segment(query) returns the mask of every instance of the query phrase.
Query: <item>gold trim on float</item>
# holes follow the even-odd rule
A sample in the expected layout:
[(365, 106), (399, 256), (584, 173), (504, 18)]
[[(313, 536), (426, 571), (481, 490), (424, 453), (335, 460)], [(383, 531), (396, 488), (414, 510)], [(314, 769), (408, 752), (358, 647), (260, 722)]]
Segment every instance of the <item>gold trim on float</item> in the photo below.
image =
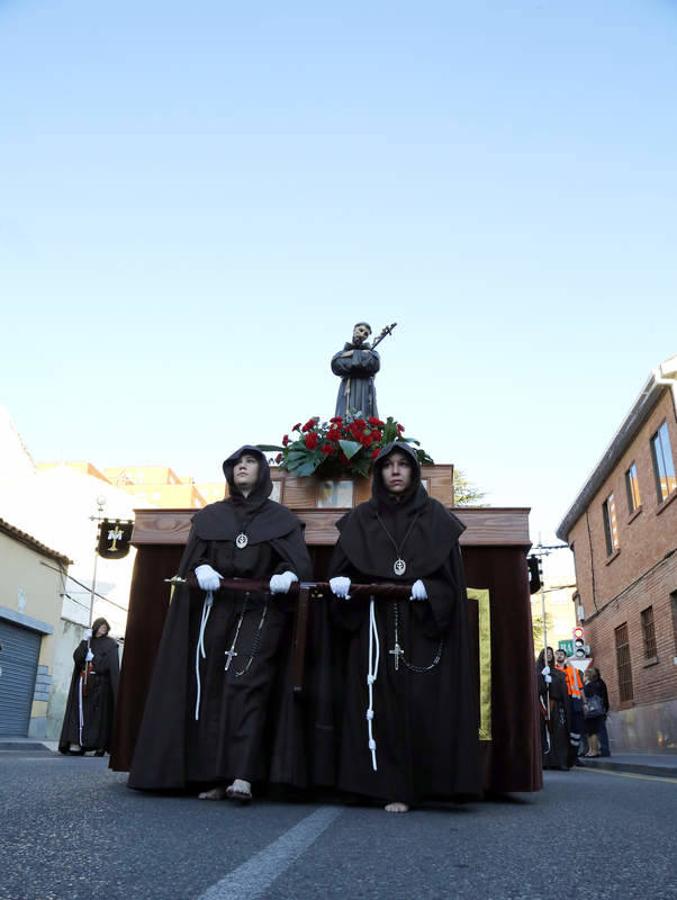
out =
[(476, 601), (478, 606), (479, 662), (479, 695), (480, 717), (479, 738), (482, 742), (492, 740), (491, 727), (492, 708), (491, 697), (492, 680), (491, 657), (491, 628), (490, 593), (488, 589), (467, 588), (468, 599)]

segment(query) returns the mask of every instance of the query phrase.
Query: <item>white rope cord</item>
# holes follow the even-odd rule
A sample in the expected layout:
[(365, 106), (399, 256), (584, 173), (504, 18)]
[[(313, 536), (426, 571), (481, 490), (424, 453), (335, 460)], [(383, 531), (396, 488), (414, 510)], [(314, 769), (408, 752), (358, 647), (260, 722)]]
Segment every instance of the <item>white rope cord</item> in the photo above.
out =
[(79, 743), (82, 747), (82, 740), (84, 724), (83, 695), (83, 678), (81, 674), (78, 680), (79, 719)]
[(200, 658), (206, 659), (206, 653), (204, 645), (204, 637), (209, 616), (213, 603), (213, 592), (207, 590), (203, 604), (200, 627), (196, 649), (195, 663), (196, 683), (196, 704), (194, 717), (196, 722), (199, 720), (201, 697)]
[(369, 649), (368, 671), (367, 678), (369, 701), (366, 717), (368, 728), (368, 746), (371, 753), (373, 770), (377, 772), (376, 742), (373, 736), (373, 722), (374, 718), (373, 699), (373, 686), (376, 681), (378, 673), (380, 653), (380, 643), (375, 611), (375, 601), (373, 595), (370, 600)]
[[(551, 744), (548, 726), (548, 721), (546, 717), (545, 723), (546, 753), (550, 753), (551, 749)], [(548, 709), (544, 701), (542, 696), (538, 699), (540, 699), (541, 704), (544, 711), (547, 714)]]

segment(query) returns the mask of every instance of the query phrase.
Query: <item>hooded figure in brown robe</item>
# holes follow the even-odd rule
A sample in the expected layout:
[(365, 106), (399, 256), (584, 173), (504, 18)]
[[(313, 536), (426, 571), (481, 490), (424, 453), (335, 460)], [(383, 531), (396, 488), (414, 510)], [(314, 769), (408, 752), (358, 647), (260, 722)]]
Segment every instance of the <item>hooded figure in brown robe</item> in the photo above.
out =
[[(336, 621), (349, 635), (338, 785), (343, 790), (387, 802), (387, 811), (406, 812), (410, 805), (431, 798), (448, 798), (480, 794), (481, 786), (477, 684), (468, 631), (466, 589), (458, 539), (465, 526), (422, 488), (416, 452), (402, 441), (384, 447), (374, 465), (372, 499), (346, 515), (337, 525), (340, 535), (330, 567)], [(411, 600), (350, 600), (349, 579), (361, 583), (399, 583), (411, 586)]]
[[(129, 786), (142, 789), (202, 788), (202, 798), (251, 800), (253, 784), (275, 780), (271, 768), (281, 709), (284, 676), (291, 648), (294, 602), (288, 592), (293, 581), (311, 577), (310, 561), (299, 520), (288, 509), (268, 499), (273, 487), (267, 462), (260, 450), (248, 444), (234, 452), (223, 465), (231, 496), (196, 513), (178, 574), (188, 581), (176, 588), (166, 620), (131, 767)], [(220, 588), (220, 578), (270, 579), (270, 590), (247, 593)]]
[(107, 635), (110, 629), (109, 623), (103, 618), (98, 618), (92, 623), (91, 639), (81, 641), (73, 654), (74, 667), (59, 744), (59, 751), (65, 754), (81, 755), (93, 749), (99, 757), (110, 750), (115, 706), (119, 677), (119, 661), (118, 642)]

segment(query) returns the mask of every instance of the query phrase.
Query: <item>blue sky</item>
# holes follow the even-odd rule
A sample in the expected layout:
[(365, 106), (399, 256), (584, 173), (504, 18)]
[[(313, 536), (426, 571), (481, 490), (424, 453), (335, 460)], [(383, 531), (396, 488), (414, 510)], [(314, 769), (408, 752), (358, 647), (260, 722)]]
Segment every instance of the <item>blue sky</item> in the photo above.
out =
[(98, 466), (162, 462), (199, 479), (218, 478), (223, 455), (244, 441), (275, 442), (298, 419), (332, 415), (337, 385), (328, 363), (357, 320), (400, 325), (383, 347), (379, 410), (401, 420), (439, 462), (454, 462), (485, 490), (494, 505), (533, 506), (532, 536), (549, 538), (654, 366), (675, 353), (677, 209), (677, 4), (649, 0), (438, 3), (174, 3), (0, 2), (0, 294), (2, 313), (1, 395), (35, 459), (87, 458)]

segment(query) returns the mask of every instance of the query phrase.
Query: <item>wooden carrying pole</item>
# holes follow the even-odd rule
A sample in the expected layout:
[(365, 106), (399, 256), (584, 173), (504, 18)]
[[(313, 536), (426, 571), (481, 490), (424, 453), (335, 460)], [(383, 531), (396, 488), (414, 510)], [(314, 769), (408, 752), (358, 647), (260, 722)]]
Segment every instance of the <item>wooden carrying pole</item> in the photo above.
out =
[[(318, 599), (331, 591), (329, 582), (310, 582), (296, 582), (291, 585), (288, 593), (292, 595), (297, 594), (299, 598), (296, 611), (292, 652), (292, 676), (294, 693), (300, 693), (303, 689), (303, 683), (310, 599)], [(391, 600), (408, 599), (411, 593), (411, 586), (391, 583), (369, 584), (354, 584), (350, 588), (350, 597), (368, 600), (372, 597), (383, 600)], [(244, 592), (269, 592), (269, 580), (230, 578), (222, 578), (219, 588)], [(190, 587), (197, 588), (197, 583), (192, 575), (186, 581)], [(178, 579), (170, 579), (174, 584)]]

